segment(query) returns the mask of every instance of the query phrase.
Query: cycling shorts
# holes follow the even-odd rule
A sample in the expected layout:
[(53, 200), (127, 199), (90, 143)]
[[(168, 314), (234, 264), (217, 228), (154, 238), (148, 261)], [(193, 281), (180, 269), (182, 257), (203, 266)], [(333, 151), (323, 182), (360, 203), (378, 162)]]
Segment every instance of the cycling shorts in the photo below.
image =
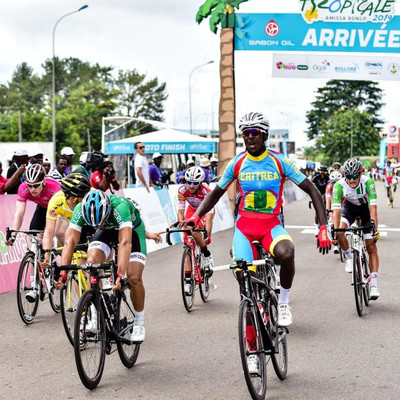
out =
[(363, 230), (365, 235), (365, 239), (372, 239), (371, 230), (371, 218), (369, 208), (367, 204), (359, 205), (355, 205), (345, 200), (342, 207), (341, 212), (341, 222), (345, 223), (347, 228), (348, 227), (353, 224), (356, 218), (360, 216), (362, 226), (366, 226), (367, 228)]
[(260, 242), (264, 249), (274, 256), (274, 249), (277, 243), (284, 240), (288, 240), (293, 242), (292, 238), (284, 228), (281, 221), (281, 216), (272, 214), (248, 213), (244, 212), (239, 214), (235, 224), (233, 240), (233, 256), (234, 260), (239, 259), (250, 261), (257, 259), (257, 251), (252, 242), (256, 240)]
[(43, 230), (45, 229), (47, 208), (44, 208), (38, 205), (37, 205), (31, 221), (29, 229), (32, 230)]
[[(145, 234), (146, 234), (144, 225), (142, 222), (139, 226), (132, 230), (132, 245), (130, 257), (130, 262), (139, 262), (144, 265), (146, 264), (147, 256), (146, 258), (147, 253), (146, 242)], [(95, 234), (90, 240), (90, 242), (88, 250), (95, 248), (102, 250), (105, 254), (107, 259), (109, 257), (111, 250), (111, 243), (118, 243), (119, 237), (119, 231), (115, 229), (99, 229)]]

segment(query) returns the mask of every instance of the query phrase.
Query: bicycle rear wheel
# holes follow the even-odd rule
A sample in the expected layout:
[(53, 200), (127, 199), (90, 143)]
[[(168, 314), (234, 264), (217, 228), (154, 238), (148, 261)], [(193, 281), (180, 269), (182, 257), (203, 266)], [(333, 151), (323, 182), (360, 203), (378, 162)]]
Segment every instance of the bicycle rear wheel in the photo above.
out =
[(359, 252), (353, 249), (353, 284), (354, 288), (355, 300), (357, 312), (360, 317), (362, 316), (363, 308), (363, 296), (362, 279), (361, 266)]
[[(264, 352), (264, 346), (255, 307), (251, 305), (248, 300), (244, 300), (240, 303), (238, 323), (239, 333), (239, 344), (243, 370), (247, 386), (253, 400), (263, 400), (266, 394), (267, 384), (266, 356)], [(253, 366), (252, 371), (249, 370), (249, 363), (251, 364), (255, 362), (258, 367), (255, 371)]]
[(208, 274), (206, 272), (205, 268), (205, 264), (203, 256), (200, 259), (201, 264), (200, 267), (202, 283), (199, 287), (200, 295), (203, 302), (206, 302), (210, 294), (210, 286)]
[(363, 288), (363, 293), (364, 303), (367, 307), (369, 306), (370, 298), (370, 282), (368, 279), (370, 275), (369, 265), (369, 261), (365, 253), (362, 260), (364, 279), (365, 285)]
[(85, 387), (89, 389), (93, 389), (97, 387), (101, 379), (105, 364), (106, 350), (106, 332), (103, 309), (97, 310), (96, 305), (96, 296), (94, 291), (91, 290), (84, 293), (79, 302), (76, 314), (74, 329), (74, 351), (76, 364), (80, 378)]
[(68, 339), (72, 346), (74, 346), (74, 330), (75, 318), (78, 305), (80, 299), (82, 295), (79, 290), (78, 278), (74, 273), (70, 273), (64, 286), (61, 290), (60, 301), (61, 299), (61, 313), (64, 329), (66, 333)]
[(272, 343), (275, 345), (276, 342), (278, 342), (277, 348), (279, 353), (275, 353), (274, 348), (271, 356), (272, 362), (275, 372), (277, 376), (280, 380), (284, 380), (287, 376), (288, 364), (287, 334), (284, 328), (278, 326), (278, 311), (276, 305), (269, 301), (269, 311), (271, 327), (272, 328), (270, 333), (272, 338)]
[[(133, 305), (130, 296), (130, 290), (131, 290), (129, 282), (126, 282), (118, 299), (117, 327), (119, 335), (128, 341), (130, 340), (131, 329), (134, 321)], [(128, 368), (132, 368), (136, 362), (139, 354), (140, 344), (132, 343), (127, 343), (118, 339), (117, 343), (117, 347), (120, 359), (124, 366)]]
[(33, 269), (34, 259), (34, 253), (27, 253), (23, 258), (20, 265), (18, 274), (17, 283), (17, 299), (18, 309), (20, 316), (22, 320), (25, 324), (31, 324), (35, 317), (38, 309), (39, 303), (39, 287), (38, 280), (38, 274), (35, 279), (37, 293), (34, 302), (29, 302), (26, 297), (27, 293), (33, 289), (36, 289), (31, 286), (31, 270)]
[[(195, 282), (193, 278), (193, 271), (192, 256), (190, 247), (185, 247), (183, 253), (181, 269), (181, 289), (183, 301), (186, 311), (190, 312), (192, 308), (194, 303), (195, 289)], [(190, 283), (186, 281), (185, 269), (191, 271), (190, 289), (192, 290), (188, 293), (186, 293), (185, 288), (186, 283)]]

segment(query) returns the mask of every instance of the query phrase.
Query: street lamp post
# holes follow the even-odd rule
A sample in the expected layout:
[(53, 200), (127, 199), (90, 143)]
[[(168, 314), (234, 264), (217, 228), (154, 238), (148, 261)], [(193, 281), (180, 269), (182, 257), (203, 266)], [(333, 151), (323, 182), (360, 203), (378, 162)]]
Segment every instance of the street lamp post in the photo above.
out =
[(60, 17), (55, 24), (53, 29), (52, 36), (52, 130), (53, 152), (53, 161), (55, 165), (56, 151), (56, 120), (55, 97), (55, 31), (58, 24), (62, 19), (68, 16), (78, 12), (84, 9), (88, 8), (88, 5), (84, 5), (78, 9), (66, 14)]
[(197, 66), (190, 72), (189, 79), (189, 110), (190, 128), (190, 133), (192, 133), (192, 114), (191, 95), (191, 78), (194, 71), (206, 65), (211, 64), (215, 61), (210, 61), (208, 62)]

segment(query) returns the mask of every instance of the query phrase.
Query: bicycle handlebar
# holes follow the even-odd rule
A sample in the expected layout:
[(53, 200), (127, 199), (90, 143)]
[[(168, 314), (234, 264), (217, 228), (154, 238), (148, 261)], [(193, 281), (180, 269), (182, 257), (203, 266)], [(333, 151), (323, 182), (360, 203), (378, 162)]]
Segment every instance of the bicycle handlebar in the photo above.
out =
[(371, 225), (369, 226), (351, 226), (347, 228), (334, 228), (332, 225), (331, 232), (333, 239), (335, 236), (334, 234), (338, 232), (358, 232), (362, 231), (366, 229), (370, 229), (371, 231), (371, 233), (375, 233), (376, 231), (374, 220), (371, 220)]
[[(60, 252), (62, 251), (64, 247), (62, 246), (63, 247), (51, 248), (47, 249), (43, 249), (43, 252)], [(88, 247), (86, 243), (79, 243), (75, 248), (75, 250)]]
[(11, 234), (14, 233), (23, 233), (29, 235), (36, 236), (44, 233), (44, 230), (18, 230), (10, 229), (8, 226), (6, 229), (6, 240), (8, 240), (11, 238)]
[(204, 238), (207, 238), (208, 235), (206, 229), (176, 229), (170, 230), (172, 229), (168, 228), (166, 230), (166, 240), (169, 246), (170, 245), (171, 246), (173, 244), (170, 239), (170, 235), (173, 233), (182, 233), (180, 232), (186, 233), (190, 235), (193, 233), (191, 232), (201, 232), (204, 234)]
[(92, 263), (81, 264), (79, 265), (71, 264), (58, 266), (54, 260), (52, 267), (54, 271), (54, 280), (58, 281), (61, 271), (76, 271), (80, 270), (87, 271), (92, 271), (102, 269), (111, 270), (111, 274), (113, 275), (114, 283), (117, 276), (117, 268), (115, 268), (116, 265), (114, 261), (110, 261), (110, 263), (100, 263), (96, 264)]

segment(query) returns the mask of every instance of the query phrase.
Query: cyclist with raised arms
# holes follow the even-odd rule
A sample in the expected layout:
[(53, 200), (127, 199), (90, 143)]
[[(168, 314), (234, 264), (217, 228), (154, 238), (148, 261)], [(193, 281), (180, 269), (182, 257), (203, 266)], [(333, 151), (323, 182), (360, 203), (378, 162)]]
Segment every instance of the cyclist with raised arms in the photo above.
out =
[[(343, 169), (344, 177), (335, 183), (333, 190), (333, 219), (335, 228), (347, 228), (354, 222), (357, 217), (361, 218), (362, 226), (371, 227), (371, 220), (373, 220), (376, 228), (378, 227), (377, 204), (377, 195), (375, 185), (373, 179), (362, 174), (362, 165), (360, 161), (355, 158), (350, 158), (345, 163)], [(379, 238), (379, 233), (377, 230), (372, 237), (371, 228), (367, 228), (364, 232), (369, 259), (371, 275), (370, 286), (371, 284), (370, 298), (375, 301), (380, 295), (377, 285), (379, 265), (379, 260), (376, 243)], [(348, 241), (343, 232), (337, 232), (338, 241), (346, 258), (345, 271), (351, 274), (353, 266), (352, 254)]]
[(295, 271), (293, 240), (281, 224), (281, 213), (283, 185), (287, 177), (310, 195), (319, 219), (320, 224), (317, 245), (323, 254), (329, 251), (331, 244), (327, 228), (326, 214), (320, 193), (312, 182), (303, 174), (283, 155), (266, 148), (266, 142), (269, 132), (269, 122), (261, 113), (251, 112), (242, 117), (239, 124), (239, 129), (243, 136), (247, 151), (239, 154), (230, 161), (217, 185), (203, 201), (193, 216), (184, 222), (190, 226), (196, 225), (200, 220), (217, 202), (236, 179), (241, 197), (237, 216), (235, 223), (233, 241), (233, 253), (234, 259), (254, 260), (257, 256), (257, 252), (252, 242), (257, 239), (273, 257), (276, 263), (281, 264), (280, 275), (281, 285), (278, 310), (278, 321), (281, 326), (289, 326), (293, 320), (289, 304), (289, 298)]
[[(76, 173), (72, 173), (62, 178), (61, 183), (61, 190), (56, 193), (49, 202), (46, 215), (46, 224), (43, 239), (43, 249), (51, 248), (54, 236), (56, 235), (59, 247), (64, 245), (65, 233), (67, 229), (75, 208), (82, 200), (85, 194), (90, 191), (91, 185), (88, 177), (82, 174)], [(85, 233), (81, 235), (81, 242), (85, 240), (88, 234), (94, 233), (94, 228), (84, 227)], [(43, 263), (48, 265), (50, 257), (50, 253), (46, 251)]]
[[(26, 203), (28, 200), (38, 204), (32, 218), (29, 229), (32, 230), (42, 230), (45, 228), (47, 207), (50, 200), (56, 192), (60, 191), (60, 183), (53, 179), (45, 177), (46, 173), (44, 167), (39, 164), (32, 164), (26, 169), (25, 176), (25, 181), (19, 186), (14, 219), (12, 229), (19, 230), (22, 224), (26, 208)], [(7, 245), (12, 245), (15, 239), (15, 234), (7, 241)]]
[[(204, 185), (205, 173), (201, 167), (194, 166), (187, 169), (185, 173), (185, 179), (186, 183), (180, 186), (178, 190), (178, 211), (177, 216), (178, 222), (181, 222), (192, 217), (195, 212), (204, 199), (211, 191), (208, 186)], [(198, 224), (199, 229), (205, 228), (207, 232), (207, 237), (205, 240), (201, 232), (193, 232), (193, 236), (201, 249), (205, 259), (205, 267), (209, 277), (211, 277), (213, 272), (213, 261), (211, 253), (208, 248), (207, 245), (211, 243), (211, 237), (214, 214), (214, 209), (202, 217)], [(187, 282), (185, 286), (185, 289), (188, 295), (191, 295), (190, 291), (192, 290), (191, 277), (191, 271), (187, 270)], [(185, 213), (186, 202), (188, 206)]]
[(395, 177), (394, 169), (391, 165), (391, 161), (389, 159), (384, 170), (384, 174), (385, 186), (387, 191), (388, 203), (389, 207), (391, 204), (390, 194), (389, 190), (392, 185), (394, 186), (394, 191), (396, 191), (396, 187), (395, 185), (397, 181)]
[[(83, 226), (88, 225), (94, 227), (96, 231), (95, 235), (91, 238), (88, 250), (87, 263), (102, 263), (112, 258), (111, 243), (118, 242), (118, 277), (115, 283), (114, 289), (121, 289), (120, 281), (126, 273), (131, 287), (131, 299), (134, 307), (135, 319), (130, 338), (132, 342), (142, 342), (145, 338), (144, 315), (145, 289), (143, 283), (142, 276), (146, 261), (146, 238), (161, 242), (162, 238), (159, 234), (146, 232), (138, 207), (132, 200), (113, 194), (109, 195), (99, 190), (91, 190), (84, 197), (81, 203), (75, 207), (73, 215), (66, 233), (65, 243), (61, 260), (62, 265), (70, 264), (74, 250), (79, 241)], [(63, 273), (56, 285), (60, 288), (67, 277)], [(97, 322), (92, 319), (92, 326), (96, 326)]]

